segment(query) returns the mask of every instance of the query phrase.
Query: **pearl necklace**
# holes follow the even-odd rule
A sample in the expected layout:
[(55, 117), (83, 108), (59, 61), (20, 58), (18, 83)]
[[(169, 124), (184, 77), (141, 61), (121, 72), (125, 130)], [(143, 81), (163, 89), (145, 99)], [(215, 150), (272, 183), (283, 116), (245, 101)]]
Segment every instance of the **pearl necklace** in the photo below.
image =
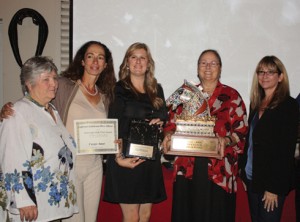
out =
[(96, 96), (98, 93), (98, 88), (95, 84), (95, 93), (90, 93), (88, 89), (86, 87), (81, 81), (80, 79), (79, 81), (80, 85), (82, 85), (85, 91), (91, 96)]

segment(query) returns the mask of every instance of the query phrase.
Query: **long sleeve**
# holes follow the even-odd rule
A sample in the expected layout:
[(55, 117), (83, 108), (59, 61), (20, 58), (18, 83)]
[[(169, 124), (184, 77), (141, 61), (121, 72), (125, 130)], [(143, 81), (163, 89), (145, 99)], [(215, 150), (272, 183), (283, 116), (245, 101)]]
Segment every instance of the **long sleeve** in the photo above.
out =
[(1, 166), (5, 180), (5, 186), (8, 193), (8, 198), (11, 199), (13, 198), (17, 208), (28, 206), (35, 205), (35, 204), (30, 197), (24, 186), (23, 174), (30, 171), (30, 165), (24, 166), (24, 163), (29, 162), (31, 157), (32, 145), (33, 144), (30, 129), (25, 120), (16, 109), (14, 116), (9, 119), (4, 121), (0, 129), (0, 139), (1, 137), (0, 146)]
[(237, 143), (233, 148), (238, 154), (242, 153), (244, 149), (246, 139), (246, 135), (248, 131), (248, 126), (246, 108), (244, 103), (240, 95), (236, 92), (237, 93), (233, 96), (236, 97), (231, 101), (230, 112), (229, 110), (230, 122), (230, 132), (231, 136), (235, 138), (235, 140)]
[(158, 97), (159, 97), (163, 100), (163, 104), (157, 112), (158, 113), (157, 116), (152, 116), (155, 118), (159, 118), (163, 121), (165, 122), (167, 120), (168, 116), (167, 108), (166, 106), (164, 94), (163, 89), (159, 83), (158, 88)]
[(36, 205), (38, 209), (38, 217), (37, 221), (51, 221), (56, 219), (70, 216), (77, 211), (74, 181), (75, 176), (74, 167), (75, 142), (64, 126), (56, 110), (54, 113), (56, 120), (55, 122), (50, 114), (42, 107), (41, 108), (24, 97), (23, 99), (14, 104), (15, 115), (4, 121), (0, 127), (0, 155), (1, 167), (3, 172), (5, 192), (6, 192), (8, 203), (7, 209), (12, 217), (19, 217), (19, 208)]
[(260, 118), (252, 132), (253, 154), (252, 176), (253, 190), (256, 192), (261, 192), (268, 191), (277, 194), (286, 195), (292, 187), (294, 182), (294, 154), (296, 145), (298, 117), (299, 113), (298, 105), (296, 101), (290, 97), (275, 108), (266, 110)]

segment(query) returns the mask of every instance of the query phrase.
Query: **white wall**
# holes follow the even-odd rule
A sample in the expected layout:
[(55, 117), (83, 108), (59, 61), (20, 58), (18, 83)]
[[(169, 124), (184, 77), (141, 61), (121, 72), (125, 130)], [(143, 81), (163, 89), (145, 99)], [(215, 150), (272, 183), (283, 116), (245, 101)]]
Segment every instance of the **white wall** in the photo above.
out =
[(80, 45), (89, 40), (97, 40), (103, 42), (111, 49), (114, 58), (116, 74), (118, 72), (120, 63), (128, 46), (137, 41), (146, 43), (150, 48), (156, 63), (156, 78), (162, 83), (166, 98), (183, 83), (183, 79), (196, 80), (197, 60), (200, 52), (208, 48), (217, 49), (222, 57), (223, 65), (221, 81), (237, 89), (241, 94), (248, 107), (249, 93), (254, 70), (259, 60), (266, 55), (275, 55), (283, 61), (288, 71), (292, 96), (297, 96), (300, 91), (300, 67), (299, 63), (300, 57), (300, 0), (294, 0), (201, 0), (171, 0), (167, 1), (155, 0), (148, 1), (132, 0), (121, 1), (115, 0), (74, 0), (73, 39), (73, 51), (76, 52)]

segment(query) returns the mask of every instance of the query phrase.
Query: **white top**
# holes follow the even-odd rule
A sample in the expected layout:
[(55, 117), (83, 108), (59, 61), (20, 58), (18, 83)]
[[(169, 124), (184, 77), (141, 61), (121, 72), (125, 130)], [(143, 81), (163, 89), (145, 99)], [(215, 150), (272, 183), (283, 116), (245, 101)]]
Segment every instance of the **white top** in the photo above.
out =
[(37, 205), (38, 211), (38, 216), (37, 221), (49, 221), (67, 217), (78, 211), (74, 183), (75, 176), (74, 171), (75, 142), (64, 126), (56, 110), (54, 111), (56, 123), (51, 116), (44, 108), (37, 105), (25, 97), (14, 104), (14, 116), (4, 120), (0, 127), (0, 161), (5, 183), (5, 188), (8, 198), (6, 203), (10, 203), (7, 208), (11, 214), (17, 214), (16, 221), (19, 216), (19, 208), (33, 205)]

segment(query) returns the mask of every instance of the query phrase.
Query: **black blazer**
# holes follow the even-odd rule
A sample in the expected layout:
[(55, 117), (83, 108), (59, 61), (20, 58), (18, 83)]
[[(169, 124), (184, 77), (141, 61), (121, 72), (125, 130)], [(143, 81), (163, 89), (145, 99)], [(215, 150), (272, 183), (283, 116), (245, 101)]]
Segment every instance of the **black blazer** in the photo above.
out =
[[(253, 141), (253, 156), (252, 179), (253, 191), (257, 193), (262, 193), (265, 191), (281, 195), (287, 194), (293, 186), (295, 177), (294, 172), (295, 163), (294, 159), (294, 155), (296, 144), (299, 112), (298, 103), (292, 97), (288, 97), (275, 108), (266, 110), (259, 120), (254, 129), (252, 137)], [(245, 167), (247, 160), (247, 154), (249, 137), (248, 133), (244, 153), (240, 158), (239, 163), (242, 178), (245, 182)], [(251, 110), (248, 121), (249, 127), (256, 111), (258, 110)]]

